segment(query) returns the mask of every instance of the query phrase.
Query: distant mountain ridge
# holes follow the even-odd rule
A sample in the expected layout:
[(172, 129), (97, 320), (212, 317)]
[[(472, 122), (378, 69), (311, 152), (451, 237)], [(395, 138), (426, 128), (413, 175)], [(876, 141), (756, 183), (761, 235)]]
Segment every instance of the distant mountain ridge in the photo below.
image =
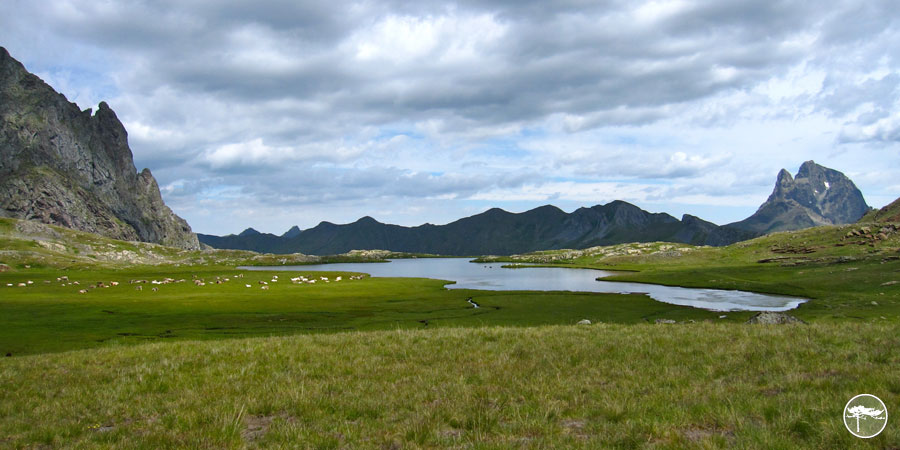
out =
[(367, 216), (349, 224), (338, 225), (325, 221), (306, 231), (295, 226), (281, 236), (259, 232), (250, 228), (238, 235), (218, 236), (197, 234), (201, 242), (216, 248), (242, 249), (270, 253), (338, 254), (358, 249), (380, 249), (401, 252), (467, 256), (488, 254), (501, 255), (566, 248), (575, 249), (632, 242), (664, 241), (700, 245), (722, 246), (759, 236), (768, 232), (800, 229), (818, 225), (853, 223), (869, 210), (856, 186), (840, 172), (806, 161), (794, 179), (786, 170), (780, 171), (774, 192), (754, 215), (742, 221), (721, 226), (687, 214), (680, 219), (664, 213), (650, 213), (624, 201), (615, 201), (567, 213), (549, 204), (521, 213), (512, 213), (496, 208), (444, 225), (426, 224), (414, 227), (385, 224)]
[(115, 114), (104, 101), (95, 113), (90, 109), (83, 111), (32, 73), (0, 46), (0, 216), (32, 220), (98, 234), (115, 239), (150, 242), (187, 249), (198, 249), (201, 245), (186, 221), (176, 215), (164, 204), (156, 181), (148, 169), (137, 172), (127, 140), (127, 132)]
[(650, 213), (624, 201), (615, 201), (608, 204), (579, 209), (569, 214), (549, 204), (521, 213), (512, 213), (496, 208), (444, 225), (427, 224), (415, 227), (384, 224), (366, 216), (353, 223), (340, 225), (324, 222), (308, 230), (297, 230), (279, 236), (248, 229), (238, 235), (218, 236), (198, 234), (201, 242), (216, 248), (244, 249), (272, 253), (303, 253), (317, 255), (344, 253), (356, 249), (382, 249), (401, 252), (453, 255), (509, 254), (551, 249), (587, 247), (637, 241), (667, 241), (706, 245), (721, 245), (754, 237), (755, 233), (725, 228), (686, 214), (681, 220), (664, 213)]

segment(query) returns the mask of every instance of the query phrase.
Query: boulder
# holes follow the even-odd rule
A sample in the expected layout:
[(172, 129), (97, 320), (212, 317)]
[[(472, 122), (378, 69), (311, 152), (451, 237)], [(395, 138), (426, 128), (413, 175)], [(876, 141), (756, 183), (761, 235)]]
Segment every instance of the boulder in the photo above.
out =
[(751, 324), (784, 324), (801, 323), (806, 324), (802, 320), (788, 314), (776, 312), (763, 311), (750, 318), (746, 323)]
[(591, 325), (592, 323), (591, 321), (587, 319), (584, 319), (577, 322), (577, 325)]

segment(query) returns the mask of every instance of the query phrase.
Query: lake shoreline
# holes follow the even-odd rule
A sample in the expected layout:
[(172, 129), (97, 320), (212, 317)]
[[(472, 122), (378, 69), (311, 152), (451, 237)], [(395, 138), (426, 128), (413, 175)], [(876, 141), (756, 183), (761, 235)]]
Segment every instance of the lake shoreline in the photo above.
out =
[[(290, 266), (243, 266), (238, 268), (248, 270), (295, 271), (340, 271), (366, 273), (373, 277), (412, 278), (423, 278), (446, 281), (445, 288), (499, 291), (581, 292), (590, 293), (643, 294), (659, 302), (719, 312), (744, 311), (763, 311), (782, 312), (795, 309), (809, 300), (777, 294), (761, 293), (751, 291), (693, 287), (621, 280), (609, 280), (604, 278), (620, 276), (624, 274), (600, 269), (551, 266), (518, 265), (515, 269), (528, 268), (537, 270), (524, 275), (517, 270), (506, 270), (508, 265), (496, 265), (473, 261), (465, 258), (389, 260), (391, 265), (366, 265), (350, 263)], [(582, 269), (573, 271), (563, 269)]]

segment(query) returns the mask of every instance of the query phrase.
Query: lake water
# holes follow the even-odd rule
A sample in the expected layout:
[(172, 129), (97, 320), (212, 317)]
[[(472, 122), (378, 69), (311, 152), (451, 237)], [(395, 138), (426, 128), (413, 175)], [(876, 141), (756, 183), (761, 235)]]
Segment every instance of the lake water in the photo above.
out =
[(807, 300), (798, 298), (730, 290), (687, 288), (638, 283), (598, 281), (598, 277), (611, 276), (613, 272), (587, 269), (529, 267), (523, 265), (516, 269), (502, 268), (500, 263), (471, 263), (467, 258), (422, 258), (392, 260), (388, 263), (348, 263), (313, 265), (257, 267), (245, 266), (242, 270), (269, 270), (302, 272), (309, 271), (342, 271), (367, 273), (374, 277), (403, 277), (426, 278), (455, 281), (445, 286), (449, 289), (559, 291), (573, 291), (607, 293), (645, 293), (656, 301), (717, 311), (784, 311), (796, 308)]

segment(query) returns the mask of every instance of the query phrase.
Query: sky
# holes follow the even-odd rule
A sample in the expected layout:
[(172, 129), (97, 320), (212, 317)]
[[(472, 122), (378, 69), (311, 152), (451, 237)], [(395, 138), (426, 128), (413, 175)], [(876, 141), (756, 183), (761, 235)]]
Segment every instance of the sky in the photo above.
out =
[(151, 168), (166, 203), (197, 232), (224, 235), (250, 227), (279, 235), (295, 224), (307, 229), (322, 221), (345, 224), (366, 216), (397, 225), (444, 224), (497, 206), (516, 213), (549, 203), (568, 211), (621, 199), (652, 212), (695, 215), (722, 225), (750, 216), (771, 193), (779, 169), (795, 173), (806, 159), (843, 172), (855, 182), (871, 206), (880, 207), (900, 196), (900, 10), (892, 0), (821, 1), (586, 1), (582, 0), (402, 1), (4, 0), (0, 5), (0, 46), (83, 110), (106, 100), (127, 128), (137, 170)]

